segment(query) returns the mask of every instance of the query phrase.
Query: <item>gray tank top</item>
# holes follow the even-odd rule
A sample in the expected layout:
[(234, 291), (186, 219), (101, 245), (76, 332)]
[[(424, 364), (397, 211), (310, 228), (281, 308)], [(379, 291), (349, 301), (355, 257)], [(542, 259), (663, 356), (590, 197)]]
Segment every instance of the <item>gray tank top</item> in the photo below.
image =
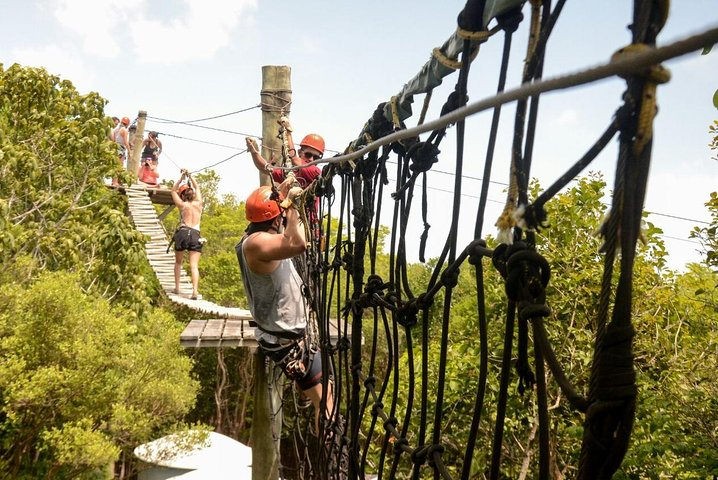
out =
[(306, 305), (301, 293), (302, 282), (290, 258), (281, 260), (277, 268), (269, 274), (257, 274), (248, 267), (243, 250), (244, 237), (236, 247), (237, 254), (242, 275), (245, 292), (247, 296), (251, 313), (259, 328), (256, 334), (257, 340), (261, 339), (270, 343), (278, 343), (277, 338), (296, 338), (302, 335), (306, 327)]

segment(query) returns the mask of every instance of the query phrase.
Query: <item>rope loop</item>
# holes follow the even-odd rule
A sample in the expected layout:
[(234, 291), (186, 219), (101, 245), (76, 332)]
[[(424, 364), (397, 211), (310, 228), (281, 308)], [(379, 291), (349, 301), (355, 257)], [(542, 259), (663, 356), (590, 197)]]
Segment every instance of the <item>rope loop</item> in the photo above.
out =
[(441, 457), (441, 455), (445, 450), (443, 445), (439, 444), (435, 444), (429, 446), (427, 453), (428, 460), (428, 464), (433, 467), (437, 467), (435, 458)]
[(354, 226), (356, 230), (361, 230), (370, 227), (371, 217), (366, 207), (360, 206), (352, 209), (352, 213), (354, 217)]
[(346, 337), (342, 337), (337, 345), (337, 349), (341, 352), (348, 352), (352, 345), (352, 342)]
[(422, 310), (429, 308), (433, 305), (434, 297), (427, 295), (427, 292), (422, 292), (416, 299), (417, 307)]
[(448, 96), (446, 101), (442, 107), (441, 112), (441, 117), (448, 114), (467, 104), (469, 99), (468, 95), (464, 95), (463, 100), (460, 96), (459, 92), (457, 90), (453, 90)]
[(369, 375), (364, 382), (364, 386), (368, 389), (370, 390), (374, 390), (376, 383), (377, 378), (373, 375)]
[(460, 269), (458, 268), (452, 268), (444, 271), (441, 276), (441, 280), (443, 285), (449, 288), (453, 288), (457, 286), (459, 277)]
[(415, 449), (410, 456), (412, 462), (415, 466), (419, 467), (426, 463), (430, 445), (424, 445), (423, 447)]
[(540, 317), (543, 318), (550, 316), (552, 310), (545, 304), (539, 304), (527, 302), (521, 302), (519, 309), (519, 318), (522, 320), (528, 320)]
[(383, 290), (387, 288), (389, 285), (384, 283), (382, 279), (379, 275), (371, 274), (367, 279), (365, 287), (365, 292), (373, 296), (375, 294), (383, 293)]
[[(449, 58), (438, 46), (431, 51), (433, 56), (439, 63), (445, 67), (453, 70), (457, 70), (461, 68), (462, 64), (461, 60)], [(471, 52), (470, 57), (470, 61), (473, 61), (478, 54), (479, 48), (477, 47)]]
[(372, 142), (378, 139), (393, 133), (394, 129), (394, 125), (386, 119), (384, 112), (386, 107), (386, 102), (382, 102), (377, 107), (373, 113), (368, 125), (369, 129), (368, 133)]
[(386, 432), (392, 434), (393, 436), (395, 431), (396, 433), (396, 428), (398, 424), (398, 421), (396, 417), (389, 417), (384, 423), (384, 428)]
[(476, 41), (480, 43), (484, 43), (496, 32), (487, 30), (477, 31), (471, 31), (467, 30), (457, 27), (456, 33), (458, 37), (467, 40)]
[(493, 251), (486, 246), (486, 241), (482, 239), (475, 239), (467, 246), (466, 250), (469, 256), (469, 264), (476, 266), (480, 263), (483, 257), (492, 257)]
[(507, 278), (506, 255), (509, 245), (501, 243), (493, 252), (492, 259), (492, 263), (497, 271), (498, 271), (504, 280)]
[(418, 314), (419, 310), (416, 298), (408, 302), (406, 302), (401, 306), (399, 308), (397, 312), (397, 322), (401, 325), (407, 328), (410, 328), (414, 326), (418, 323)]
[(393, 450), (394, 454), (398, 456), (399, 455), (409, 448), (409, 443), (407, 439), (403, 437), (399, 437), (401, 438), (395, 438), (393, 446)]
[(507, 12), (496, 17), (496, 20), (500, 28), (507, 33), (512, 33), (516, 31), (524, 17), (521, 11), (521, 7), (510, 10), (511, 11)]
[(410, 170), (415, 173), (420, 173), (429, 171), (434, 163), (438, 162), (438, 156), (440, 152), (437, 146), (429, 142), (419, 142), (411, 147), (407, 154), (411, 161)]
[[(642, 153), (645, 147), (652, 138), (653, 130), (653, 120), (657, 112), (656, 93), (657, 85), (670, 81), (670, 71), (658, 63), (657, 65), (651, 65), (640, 71), (629, 74), (619, 74), (622, 78), (627, 78), (630, 76), (643, 78), (645, 81), (642, 87), (640, 109), (638, 116), (637, 127), (635, 133), (635, 139), (633, 143), (633, 152), (636, 156)], [(635, 43), (622, 48), (612, 55), (611, 61), (629, 59), (636, 54), (652, 50), (656, 47), (641, 43)]]
[[(640, 71), (628, 73), (619, 73), (618, 75), (624, 79), (630, 76), (638, 76), (656, 84), (662, 84), (670, 81), (671, 75), (669, 70), (658, 63), (657, 65), (651, 65)], [(611, 57), (612, 62), (629, 59), (640, 53), (644, 53), (656, 48), (644, 43), (633, 43), (621, 48), (614, 53)]]
[(321, 175), (315, 183), (314, 192), (316, 196), (321, 197), (326, 197), (330, 198), (334, 196), (335, 192), (332, 180), (327, 176)]
[(506, 279), (506, 288), (507, 296), (516, 301), (522, 300), (522, 293), (526, 293), (532, 298), (536, 298), (542, 296), (550, 278), (550, 267), (545, 258), (530, 247), (524, 241), (519, 241), (510, 247), (507, 252), (508, 259), (506, 265), (508, 275)]
[(371, 411), (373, 416), (378, 417), (380, 412), (384, 412), (383, 411), (384, 406), (382, 402), (377, 402), (372, 405)]
[(547, 213), (543, 204), (536, 203), (534, 204), (530, 203), (524, 207), (521, 219), (527, 230), (539, 231), (548, 227), (549, 226), (546, 222), (547, 218)]

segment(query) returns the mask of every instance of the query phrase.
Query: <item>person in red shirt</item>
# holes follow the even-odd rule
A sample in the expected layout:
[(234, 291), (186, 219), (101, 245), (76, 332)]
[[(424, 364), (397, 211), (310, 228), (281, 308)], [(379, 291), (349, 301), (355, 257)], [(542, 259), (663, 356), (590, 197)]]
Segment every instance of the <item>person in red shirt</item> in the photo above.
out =
[[(321, 171), (316, 165), (303, 166), (308, 163), (322, 158), (325, 150), (325, 141), (320, 135), (313, 133), (306, 135), (299, 144), (299, 148), (297, 152), (292, 136), (292, 128), (287, 118), (283, 117), (278, 121), (285, 129), (289, 157), (293, 165), (300, 168), (294, 171), (295, 178), (301, 188), (306, 188), (320, 175)], [(247, 148), (257, 169), (272, 174), (274, 182), (279, 184), (283, 182), (287, 171), (274, 167), (275, 162), (273, 157), (269, 163), (262, 157), (255, 139), (247, 136), (246, 140)]]
[(157, 163), (148, 158), (143, 158), (140, 166), (137, 173), (138, 179), (140, 183), (152, 187), (159, 187), (158, 181), (159, 175), (157, 171)]

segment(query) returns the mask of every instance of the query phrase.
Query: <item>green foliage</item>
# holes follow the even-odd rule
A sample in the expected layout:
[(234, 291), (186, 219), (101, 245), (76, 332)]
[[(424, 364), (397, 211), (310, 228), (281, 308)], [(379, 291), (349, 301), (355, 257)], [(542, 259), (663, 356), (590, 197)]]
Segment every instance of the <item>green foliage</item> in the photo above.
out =
[(108, 139), (111, 123), (103, 112), (105, 100), (95, 93), (80, 96), (70, 82), (48, 74), (45, 70), (13, 65), (5, 71), (0, 64), (0, 231), (0, 400), (0, 478), (105, 478), (112, 475), (112, 461), (129, 459), (134, 446), (175, 429), (194, 404), (197, 386), (190, 376), (191, 362), (179, 348), (180, 325), (169, 314), (150, 306), (159, 286), (144, 256), (144, 238), (129, 224), (124, 197), (106, 187), (103, 179), (116, 176), (127, 181), (130, 177), (120, 170), (114, 145)]
[(711, 192), (709, 201), (705, 204), (708, 208), (711, 214), (711, 221), (709, 225), (705, 227), (694, 227), (689, 237), (698, 239), (702, 245), (706, 265), (714, 269), (718, 269), (718, 192)]
[(5, 71), (0, 68), (0, 219), (0, 261), (5, 268), (26, 253), (35, 259), (37, 268), (53, 270), (71, 270), (79, 272), (84, 286), (130, 306), (139, 313), (150, 304), (144, 289), (142, 237), (131, 226), (124, 212), (124, 199), (104, 186), (103, 178), (119, 175), (114, 146), (108, 139), (110, 121), (103, 113), (105, 101), (96, 92), (80, 96), (70, 82), (48, 74), (44, 69), (27, 68), (14, 65)]
[(36, 478), (50, 473), (61, 478), (90, 478), (116, 458), (119, 451), (128, 451), (174, 423), (193, 406), (197, 385), (189, 379), (190, 361), (182, 353), (177, 341), (181, 329), (169, 315), (154, 310), (137, 325), (129, 311), (112, 308), (108, 302), (83, 293), (76, 275), (58, 273), (45, 273), (30, 285), (10, 284), (0, 294), (0, 323), (1, 339), (0, 388), (3, 397), (1, 432), (3, 458), (12, 475)]
[[(677, 277), (665, 268), (666, 251), (657, 228), (648, 223), (643, 231), (648, 244), (638, 246), (634, 279), (633, 323), (636, 330), (634, 351), (639, 387), (639, 404), (629, 451), (616, 478), (709, 478), (715, 474), (718, 455), (716, 382), (711, 380), (718, 360), (715, 326), (718, 321), (718, 280), (709, 270), (694, 265), (687, 274)], [(593, 356), (596, 317), (604, 259), (598, 252), (602, 240), (595, 235), (604, 216), (603, 196), (606, 185), (598, 174), (583, 178), (547, 204), (549, 226), (537, 234), (537, 249), (550, 262), (552, 275), (546, 293), (552, 313), (544, 322), (557, 359), (578, 392), (586, 395)], [(462, 267), (458, 284), (453, 292), (442, 419), (442, 458), (454, 474), (460, 464), (468, 436), (477, 386), (480, 353), (474, 266)], [(498, 392), (499, 370), (503, 350), (506, 303), (503, 281), (486, 259), (483, 264), (488, 324), (488, 384), (472, 467), (472, 478), (485, 478), (490, 460)], [(505, 478), (536, 478), (537, 414), (534, 392), (516, 394), (516, 375), (513, 371), (506, 417), (501, 472)], [(551, 475), (576, 476), (584, 422), (583, 415), (571, 408), (549, 371), (547, 378), (552, 438)], [(439, 295), (431, 308), (429, 358), (429, 401), (433, 401), (438, 372), (443, 300)], [(408, 362), (403, 335), (398, 399), (399, 413), (406, 406)], [(419, 409), (415, 399), (411, 425), (405, 426), (409, 445), (416, 446)], [(415, 368), (421, 364), (420, 324), (412, 330)], [(382, 427), (371, 440), (371, 451), (377, 454), (383, 440)], [(388, 405), (393, 394), (391, 382), (383, 404)], [(435, 416), (430, 404), (429, 423)], [(539, 192), (538, 184), (533, 186), (533, 195)], [(422, 387), (418, 377), (415, 393)], [(531, 466), (522, 472), (524, 462)]]

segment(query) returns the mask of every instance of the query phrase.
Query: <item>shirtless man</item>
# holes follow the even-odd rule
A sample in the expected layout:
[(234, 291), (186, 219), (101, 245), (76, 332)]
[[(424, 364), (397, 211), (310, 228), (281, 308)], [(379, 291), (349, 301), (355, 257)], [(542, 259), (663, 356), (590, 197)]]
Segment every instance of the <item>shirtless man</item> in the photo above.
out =
[[(182, 169), (181, 177), (173, 186), (171, 192), (174, 203), (180, 211), (181, 225), (174, 235), (173, 240), (175, 247), (175, 263), (174, 267), (175, 287), (175, 293), (180, 294), (179, 281), (185, 251), (189, 252), (190, 271), (193, 290), (191, 298), (195, 300), (199, 298), (198, 289), (199, 275), (198, 266), (203, 244), (200, 240), (200, 223), (203, 206), (203, 200), (199, 187), (187, 170)], [(186, 178), (190, 185), (182, 183)]]

